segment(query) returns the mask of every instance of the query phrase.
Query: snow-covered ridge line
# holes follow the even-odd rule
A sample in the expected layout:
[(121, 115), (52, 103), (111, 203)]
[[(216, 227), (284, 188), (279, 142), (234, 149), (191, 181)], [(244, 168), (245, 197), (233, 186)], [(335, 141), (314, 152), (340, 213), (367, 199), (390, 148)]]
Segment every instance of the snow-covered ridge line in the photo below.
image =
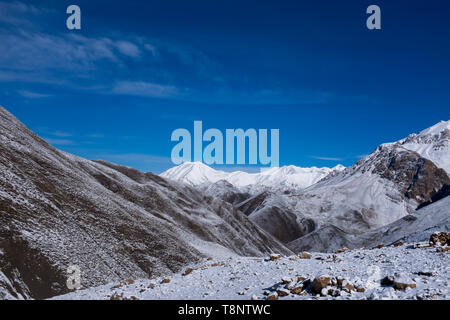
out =
[(450, 175), (450, 120), (446, 121), (442, 121), (424, 130), (417, 134), (411, 134), (407, 137), (396, 142), (383, 144), (378, 148), (387, 147), (393, 145), (399, 145), (408, 150), (416, 152), (422, 157), (432, 161), (436, 166), (445, 170)]
[(260, 187), (279, 188), (298, 188), (303, 189), (315, 183), (333, 171), (341, 171), (345, 169), (343, 165), (338, 165), (332, 168), (324, 167), (320, 168), (316, 167), (305, 168), (292, 165), (288, 166), (270, 168), (259, 173), (249, 173), (240, 171), (228, 172), (216, 170), (200, 162), (188, 162), (163, 172), (160, 176), (164, 178), (181, 182), (186, 183), (192, 186), (198, 186), (206, 184), (212, 184), (222, 180), (226, 181), (237, 188), (241, 188), (256, 185)]
[[(338, 165), (332, 168), (324, 167), (312, 167), (308, 168), (298, 167), (293, 165), (266, 169), (259, 173), (249, 173), (240, 171), (228, 172), (214, 169), (201, 162), (187, 162), (163, 172), (160, 176), (167, 179), (185, 183), (194, 187), (211, 185), (219, 181), (223, 180), (229, 183), (234, 187), (240, 189), (245, 188), (245, 192), (254, 187), (259, 191), (263, 188), (268, 188), (273, 190), (292, 189), (304, 189), (313, 185), (332, 173), (335, 174), (346, 169), (343, 165)], [(422, 157), (427, 159), (435, 163), (437, 167), (444, 169), (448, 173), (450, 173), (450, 120), (445, 121), (441, 121), (433, 126), (424, 130), (417, 134), (411, 134), (407, 137), (401, 140), (395, 142), (382, 144), (377, 149), (389, 147), (395, 145), (400, 146), (407, 150), (416, 152)]]

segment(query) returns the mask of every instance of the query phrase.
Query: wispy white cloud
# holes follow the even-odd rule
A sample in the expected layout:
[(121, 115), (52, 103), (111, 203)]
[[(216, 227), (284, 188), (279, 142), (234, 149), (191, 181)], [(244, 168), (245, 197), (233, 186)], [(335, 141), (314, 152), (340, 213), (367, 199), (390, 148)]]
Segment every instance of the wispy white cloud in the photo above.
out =
[(106, 154), (98, 155), (98, 158), (103, 160), (123, 162), (123, 161), (134, 162), (145, 162), (151, 164), (157, 163), (158, 164), (164, 164), (171, 163), (171, 157), (165, 157), (153, 155), (137, 153), (124, 153), (122, 154)]
[(38, 71), (11, 70), (9, 71), (0, 70), (0, 82), (20, 82), (35, 83), (55, 85), (59, 85), (59, 86), (68, 84), (66, 80), (59, 78), (54, 77), (49, 74), (46, 75)]
[(311, 158), (320, 160), (333, 161), (342, 161), (345, 159), (336, 157), (331, 157), (315, 156), (311, 156)]
[(38, 71), (43, 72), (56, 70), (63, 71), (86, 72), (94, 68), (97, 61), (104, 60), (119, 62), (114, 42), (110, 39), (104, 38), (89, 38), (78, 35), (56, 36), (28, 31), (21, 31), (17, 34), (5, 33), (0, 33), (0, 42), (12, 44), (2, 48), (2, 54), (0, 57), (0, 67), (10, 71), (14, 70), (21, 71)]
[(144, 48), (148, 51), (154, 56), (156, 56), (157, 52), (157, 50), (155, 46), (147, 43), (145, 45), (144, 43)]
[(60, 139), (48, 138), (44, 138), (45, 141), (50, 144), (56, 146), (71, 146), (76, 145), (76, 142), (68, 139)]
[(57, 137), (72, 137), (73, 135), (72, 133), (60, 131), (53, 131), (48, 134), (50, 134)]
[(137, 45), (127, 41), (117, 41), (116, 44), (117, 49), (123, 54), (127, 56), (135, 58), (139, 57), (141, 53), (140, 50)]
[[(5, 44), (0, 55), (0, 81), (5, 82), (40, 83), (58, 86), (66, 90), (106, 94), (128, 95), (141, 97), (174, 99), (199, 103), (256, 105), (255, 104), (322, 104), (336, 98), (331, 92), (301, 90), (272, 87), (268, 86), (250, 89), (239, 84), (248, 81), (247, 76), (228, 72), (220, 62), (210, 57), (199, 49), (177, 43), (171, 43), (135, 34), (123, 34), (113, 30), (106, 37), (90, 36), (74, 33), (48, 33), (32, 26), (41, 24), (45, 10), (20, 2), (0, 2), (0, 22), (15, 26), (11, 18), (26, 19), (33, 24), (9, 29), (0, 27), (0, 44)], [(42, 94), (28, 90), (22, 94), (28, 98), (45, 98)], [(118, 74), (117, 78), (110, 77), (111, 73)], [(123, 76), (131, 75), (128, 79)]]
[(137, 153), (120, 153), (116, 154), (99, 154), (90, 159), (101, 160), (105, 160), (110, 162), (132, 167), (135, 168), (141, 168), (141, 170), (146, 170), (154, 172), (163, 172), (169, 168), (174, 166), (172, 162), (170, 157), (166, 157), (154, 155)]
[[(47, 9), (30, 5), (19, 1), (11, 2), (0, 1), (0, 43), (11, 45), (2, 46), (0, 58), (0, 81), (54, 84), (66, 89), (89, 91), (106, 94), (118, 94), (148, 97), (166, 98), (178, 96), (179, 92), (176, 83), (187, 75), (205, 79), (211, 77), (211, 69), (218, 67), (210, 58), (197, 49), (146, 37), (135, 34), (124, 34), (113, 31), (105, 37), (95, 37), (74, 33), (48, 33), (32, 25), (42, 25), (43, 14), (47, 13)], [(119, 78), (113, 79), (105, 74), (104, 70), (115, 71), (122, 75), (130, 66), (130, 60), (135, 65), (148, 71), (144, 74), (123, 80)], [(33, 95), (29, 90), (22, 95), (31, 98), (44, 97), (39, 95)], [(140, 65), (145, 58), (146, 66)], [(22, 23), (23, 19), (30, 23)], [(16, 27), (20, 22), (21, 28)], [(177, 69), (171, 68), (175, 64)], [(154, 75), (159, 75), (156, 80)]]
[(18, 90), (17, 92), (24, 97), (32, 99), (41, 98), (46, 98), (51, 96), (52, 95), (46, 94), (45, 94), (34, 92), (23, 90)]
[(0, 1), (0, 23), (5, 23), (11, 25), (23, 27), (32, 25), (29, 19), (31, 17), (35, 17), (43, 14), (52, 12), (52, 10), (45, 8), (33, 6), (33, 5), (17, 1), (6, 2), (4, 1)]
[(130, 95), (147, 97), (166, 98), (170, 97), (174, 97), (180, 94), (179, 90), (173, 86), (169, 86), (152, 83), (137, 81), (121, 81), (116, 83), (112, 90), (112, 94)]
[(221, 104), (231, 104), (235, 103), (248, 105), (263, 104), (265, 105), (270, 104), (322, 104), (328, 102), (335, 97), (332, 92), (304, 90), (287, 90), (271, 88), (256, 90), (249, 90), (241, 91), (224, 86), (219, 86), (217, 90), (212, 90), (208, 92), (199, 92), (193, 95), (198, 102), (209, 102)]
[(85, 135), (86, 137), (91, 138), (97, 139), (104, 138), (104, 135), (103, 134), (99, 134), (95, 133), (93, 134), (89, 134)]
[(127, 166), (134, 168), (139, 168), (139, 170), (150, 171), (156, 173), (160, 173), (174, 166), (174, 165), (171, 161), (171, 157), (167, 157), (142, 153), (119, 153), (99, 152), (93, 153), (90, 151), (85, 152), (85, 157), (94, 160), (103, 160)]
[(50, 128), (49, 127), (41, 126), (36, 129), (36, 132), (43, 136), (50, 136), (60, 138), (65, 138), (72, 137), (75, 135), (72, 133), (68, 132)]

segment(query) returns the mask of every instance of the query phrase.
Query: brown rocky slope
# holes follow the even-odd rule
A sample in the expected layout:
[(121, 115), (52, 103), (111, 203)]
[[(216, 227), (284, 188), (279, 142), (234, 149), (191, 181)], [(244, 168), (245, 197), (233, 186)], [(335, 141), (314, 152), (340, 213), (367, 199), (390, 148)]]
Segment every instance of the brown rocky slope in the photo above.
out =
[(257, 256), (273, 252), (289, 254), (288, 250), (239, 211), (221, 200), (204, 196), (199, 192), (189, 187), (169, 182), (151, 173), (143, 173), (133, 169), (104, 162), (89, 161), (55, 149), (29, 130), (6, 110), (0, 107), (0, 298), (45, 298), (69, 292), (66, 286), (66, 270), (71, 265), (78, 265), (82, 273), (82, 288), (130, 278), (144, 278), (178, 271), (187, 264), (220, 250), (240, 255)]

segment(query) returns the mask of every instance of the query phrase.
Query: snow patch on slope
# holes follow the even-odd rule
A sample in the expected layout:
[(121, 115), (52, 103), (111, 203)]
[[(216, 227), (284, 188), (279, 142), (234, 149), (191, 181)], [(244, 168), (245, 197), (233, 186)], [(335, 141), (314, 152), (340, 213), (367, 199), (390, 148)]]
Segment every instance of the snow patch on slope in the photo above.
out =
[(450, 175), (450, 120), (447, 121), (442, 121), (435, 125), (429, 128), (424, 130), (418, 134), (412, 134), (399, 142), (404, 148), (418, 153), (423, 157), (432, 161), (439, 167), (445, 170)]

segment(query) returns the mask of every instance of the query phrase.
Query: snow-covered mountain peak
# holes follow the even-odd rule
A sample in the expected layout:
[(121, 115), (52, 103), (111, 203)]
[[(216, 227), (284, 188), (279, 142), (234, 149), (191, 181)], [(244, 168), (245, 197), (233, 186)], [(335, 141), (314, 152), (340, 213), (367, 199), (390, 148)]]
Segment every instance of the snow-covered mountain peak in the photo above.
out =
[(186, 172), (194, 170), (195, 171), (204, 171), (213, 170), (212, 168), (201, 162), (197, 161), (198, 162), (186, 162), (176, 167), (179, 172)]
[(257, 186), (259, 191), (262, 188), (268, 188), (276, 190), (289, 188), (290, 189), (303, 189), (315, 183), (323, 178), (334, 170), (341, 171), (346, 168), (341, 165), (331, 168), (324, 167), (322, 168), (312, 167), (308, 168), (298, 167), (293, 165), (281, 167), (276, 167), (263, 170), (259, 173), (249, 173), (240, 171), (228, 172), (216, 170), (200, 162), (188, 162), (168, 170), (161, 174), (161, 177), (181, 182), (186, 183), (192, 186), (196, 186), (212, 184), (222, 180), (226, 181), (235, 187), (248, 189), (253, 186)]
[(441, 121), (431, 127), (424, 130), (417, 135), (433, 135), (440, 134), (446, 131), (450, 130), (450, 120), (446, 120), (448, 121)]
[(431, 161), (438, 167), (444, 169), (450, 175), (450, 120), (447, 121), (441, 121), (434, 125), (428, 128), (423, 130), (417, 134), (415, 133), (409, 135), (405, 138), (395, 142), (385, 143), (380, 145), (375, 149), (374, 153), (366, 157), (373, 157), (374, 154), (395, 148), (399, 152), (403, 150), (407, 150), (416, 152), (422, 157)]
[(446, 121), (442, 121), (424, 130), (417, 134), (415, 133), (409, 135), (408, 137), (397, 142), (401, 144), (410, 143), (429, 144), (437, 141), (442, 140), (448, 139), (450, 132), (450, 120)]
[(226, 174), (225, 172), (216, 170), (206, 165), (201, 162), (187, 162), (172, 168), (168, 170), (161, 174), (161, 177), (177, 181), (186, 183), (190, 185), (195, 186), (210, 182), (211, 183), (216, 182), (225, 178)]
[(337, 165), (331, 169), (334, 171), (342, 171), (346, 169), (346, 167), (340, 164)]
[(416, 152), (423, 157), (435, 163), (439, 167), (445, 170), (450, 175), (450, 120), (447, 121), (441, 121), (435, 125), (422, 131), (418, 134), (413, 134), (398, 142), (403, 147), (409, 150)]

